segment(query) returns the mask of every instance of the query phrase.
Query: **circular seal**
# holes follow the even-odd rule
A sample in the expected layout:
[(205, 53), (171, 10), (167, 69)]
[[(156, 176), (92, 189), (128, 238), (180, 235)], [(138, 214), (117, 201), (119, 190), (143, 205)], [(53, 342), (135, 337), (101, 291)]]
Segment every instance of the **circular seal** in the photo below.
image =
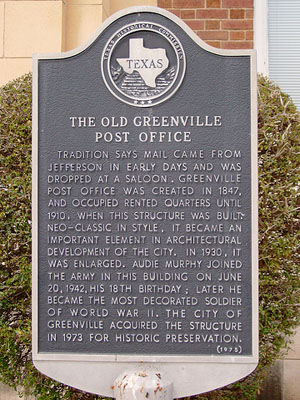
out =
[(172, 96), (177, 90), (181, 84), (185, 74), (186, 62), (185, 54), (182, 46), (177, 37), (168, 29), (160, 25), (147, 21), (129, 24), (125, 26), (114, 34), (107, 43), (104, 49), (102, 57), (102, 70), (104, 82), (112, 94), (120, 100), (128, 104), (138, 107), (150, 107), (166, 100)]

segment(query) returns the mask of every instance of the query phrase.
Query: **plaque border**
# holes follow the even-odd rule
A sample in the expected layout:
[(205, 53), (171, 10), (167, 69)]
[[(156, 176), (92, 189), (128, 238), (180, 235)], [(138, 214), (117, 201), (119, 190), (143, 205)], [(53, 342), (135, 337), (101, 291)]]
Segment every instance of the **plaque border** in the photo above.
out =
[[(43, 373), (61, 382), (90, 392), (112, 397), (113, 393), (112, 385), (115, 378), (127, 369), (137, 369), (141, 366), (146, 367), (154, 367), (167, 375), (174, 385), (174, 397), (181, 397), (206, 392), (224, 386), (248, 375), (256, 368), (258, 361), (258, 347), (259, 343), (258, 334), (258, 171), (257, 148), (257, 91), (256, 50), (227, 50), (214, 48), (203, 41), (179, 18), (166, 10), (150, 6), (131, 7), (118, 12), (106, 19), (87, 42), (73, 50), (61, 53), (33, 54), (33, 89), (32, 130), (33, 134), (32, 145), (32, 357), (34, 365)], [(251, 195), (252, 211), (251, 215), (252, 235), (252, 356), (240, 356), (224, 355), (220, 356), (172, 355), (128, 355), (108, 354), (103, 355), (89, 354), (50, 353), (42, 353), (38, 351), (38, 68), (39, 60), (61, 59), (73, 57), (88, 48), (106, 28), (119, 18), (130, 14), (143, 12), (159, 14), (179, 25), (202, 49), (214, 54), (224, 56), (250, 56), (251, 123)], [(200, 379), (195, 378), (198, 374)]]

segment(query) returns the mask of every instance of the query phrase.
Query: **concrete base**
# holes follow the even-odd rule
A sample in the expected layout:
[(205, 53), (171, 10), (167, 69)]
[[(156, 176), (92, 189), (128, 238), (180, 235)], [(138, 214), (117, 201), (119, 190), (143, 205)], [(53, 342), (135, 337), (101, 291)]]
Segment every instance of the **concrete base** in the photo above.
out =
[[(0, 400), (20, 400), (20, 398), (15, 390), (4, 384), (0, 382)], [(34, 398), (30, 396), (25, 396), (21, 398), (24, 400), (34, 400)]]
[(258, 397), (258, 400), (285, 400), (282, 396), (282, 391), (281, 387), (282, 383), (283, 367), (283, 360), (278, 360), (272, 368), (271, 368), (265, 381), (262, 388), (261, 393)]
[(258, 399), (261, 400), (299, 400), (300, 398), (300, 347), (300, 327), (298, 327), (293, 338), (293, 343), (290, 349), (284, 358), (277, 361), (274, 366), (270, 369), (269, 373), (263, 385), (261, 393)]

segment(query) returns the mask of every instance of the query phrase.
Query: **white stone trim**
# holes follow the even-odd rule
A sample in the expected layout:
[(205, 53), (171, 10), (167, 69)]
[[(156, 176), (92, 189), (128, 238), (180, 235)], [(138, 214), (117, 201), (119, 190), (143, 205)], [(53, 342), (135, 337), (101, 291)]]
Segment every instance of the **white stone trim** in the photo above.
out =
[(268, 47), (268, 0), (254, 0), (254, 47), (257, 51), (257, 67), (258, 73), (268, 76), (269, 72)]

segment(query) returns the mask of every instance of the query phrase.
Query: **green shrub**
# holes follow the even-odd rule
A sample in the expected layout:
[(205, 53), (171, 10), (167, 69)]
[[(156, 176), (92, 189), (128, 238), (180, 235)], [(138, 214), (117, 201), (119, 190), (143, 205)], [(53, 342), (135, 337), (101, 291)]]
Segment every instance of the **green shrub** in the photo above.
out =
[[(259, 241), (260, 255), (259, 259), (260, 273), (260, 363), (255, 372), (245, 379), (222, 389), (197, 397), (204, 400), (255, 399), (267, 369), (278, 357), (288, 342), (287, 338), (299, 323), (300, 279), (299, 245), (300, 241), (299, 201), (300, 116), (289, 97), (265, 78), (259, 77), (259, 129), (258, 133), (259, 175), (259, 226), (260, 234)], [(31, 186), (31, 76), (27, 75), (6, 85), (0, 89), (0, 155), (1, 159), (0, 208), (0, 255), (1, 259), (0, 302), (0, 379), (14, 388), (23, 387), (26, 392), (44, 400), (75, 399), (96, 399), (97, 397), (68, 387), (48, 379), (35, 370), (31, 362), (31, 325), (30, 320), (31, 308), (30, 299), (31, 255), (30, 251), (31, 237)]]

